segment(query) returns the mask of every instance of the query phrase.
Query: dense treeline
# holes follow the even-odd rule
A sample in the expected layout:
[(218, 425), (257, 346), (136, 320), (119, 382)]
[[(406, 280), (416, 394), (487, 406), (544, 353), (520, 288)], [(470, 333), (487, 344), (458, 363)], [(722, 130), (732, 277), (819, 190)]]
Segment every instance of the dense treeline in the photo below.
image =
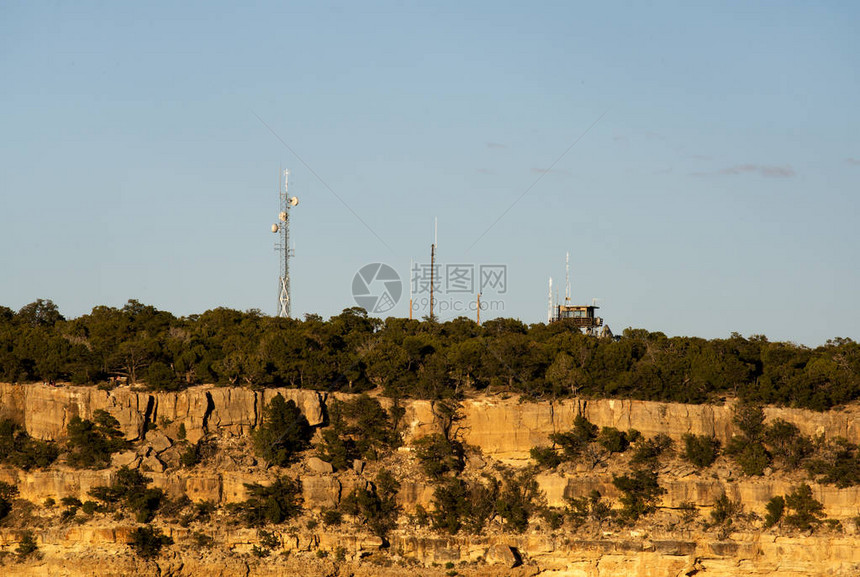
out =
[(393, 318), (382, 320), (368, 317), (362, 309), (350, 308), (326, 321), (317, 315), (309, 315), (303, 320), (268, 317), (255, 310), (244, 312), (221, 308), (182, 318), (132, 300), (122, 308), (96, 306), (90, 314), (66, 321), (52, 302), (40, 299), (17, 312), (0, 306), (0, 380), (10, 382), (70, 382), (78, 384), (102, 384), (118, 378), (169, 391), (197, 383), (255, 386), (282, 386), (360, 392), (381, 386), (386, 395), (397, 397), (446, 398), (484, 389), (513, 391), (537, 398), (576, 394), (699, 403), (734, 394), (749, 401), (822, 410), (860, 398), (860, 345), (849, 339), (836, 339), (814, 349), (789, 343), (771, 342), (762, 336), (707, 340), (693, 337), (666, 337), (663, 333), (627, 328), (617, 340), (603, 340), (583, 335), (565, 322), (529, 325), (513, 319), (494, 319), (481, 325), (462, 317), (443, 323)]

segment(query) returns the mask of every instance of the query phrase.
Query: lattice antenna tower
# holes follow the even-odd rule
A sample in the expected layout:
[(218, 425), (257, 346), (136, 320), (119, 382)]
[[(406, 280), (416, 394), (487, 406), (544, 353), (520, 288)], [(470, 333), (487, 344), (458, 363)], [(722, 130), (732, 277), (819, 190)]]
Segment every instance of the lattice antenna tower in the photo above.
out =
[(280, 273), (278, 281), (278, 317), (291, 318), (291, 296), (289, 262), (294, 253), (290, 247), (289, 218), (291, 209), (298, 205), (298, 198), (294, 196), (290, 197), (288, 191), (289, 170), (283, 170), (283, 180), (279, 182), (279, 206), (278, 223), (273, 224), (271, 228), (273, 233), (279, 234), (279, 239), (275, 247), (276, 251), (280, 252)]

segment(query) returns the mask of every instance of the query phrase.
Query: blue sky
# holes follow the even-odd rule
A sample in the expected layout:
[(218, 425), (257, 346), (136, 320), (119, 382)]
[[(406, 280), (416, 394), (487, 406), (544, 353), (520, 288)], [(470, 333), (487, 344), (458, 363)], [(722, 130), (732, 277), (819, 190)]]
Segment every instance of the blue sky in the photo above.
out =
[[(130, 297), (183, 316), (220, 306), (276, 312), (278, 261), (269, 227), (277, 215), (278, 168), (291, 168), (291, 190), (302, 202), (293, 213), (293, 313), (331, 315), (352, 304), (352, 277), (364, 263), (387, 262), (407, 279), (410, 259), (426, 262), (437, 216), (440, 263), (507, 265), (507, 291), (483, 297), (501, 303), (502, 315), (537, 323), (546, 319), (548, 276), (563, 288), (565, 252), (571, 252), (574, 302), (600, 301), (602, 315), (616, 332), (628, 326), (713, 338), (737, 332), (814, 345), (836, 336), (860, 338), (858, 188), (860, 181), (860, 40), (855, 2), (466, 3), (200, 3), (21, 2), (0, 4), (0, 303), (16, 309), (38, 298), (52, 298), (67, 316), (78, 316), (101, 304), (121, 307)], [(408, 315), (405, 297), (390, 314)], [(444, 294), (448, 302), (471, 300), (463, 295)]]

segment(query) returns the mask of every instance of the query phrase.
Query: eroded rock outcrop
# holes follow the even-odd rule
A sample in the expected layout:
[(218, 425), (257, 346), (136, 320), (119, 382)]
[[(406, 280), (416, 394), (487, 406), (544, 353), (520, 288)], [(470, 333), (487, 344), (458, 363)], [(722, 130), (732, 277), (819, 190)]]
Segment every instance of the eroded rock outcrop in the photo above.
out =
[[(217, 518), (210, 526), (219, 548), (206, 555), (189, 547), (191, 530), (167, 524), (163, 529), (182, 545), (152, 564), (139, 561), (126, 547), (133, 524), (72, 524), (35, 530), (37, 541), (46, 558), (41, 564), (21, 565), (16, 575), (58, 574), (72, 576), (98, 574), (99, 564), (90, 559), (110, 559), (113, 575), (232, 575), (336, 574), (332, 562), (315, 553), (341, 551), (355, 575), (372, 574), (358, 561), (385, 546), (392, 559), (413, 559), (424, 566), (454, 564), (462, 575), (543, 575), (605, 577), (620, 575), (635, 577), (674, 575), (825, 575), (860, 575), (860, 556), (853, 520), (860, 512), (860, 487), (844, 489), (811, 483), (814, 497), (824, 504), (826, 515), (844, 523), (845, 534), (786, 535), (763, 531), (718, 535), (714, 532), (681, 530), (672, 532), (618, 530), (586, 536), (534, 529), (519, 535), (504, 534), (501, 524), (486, 536), (450, 536), (402, 527), (390, 535), (388, 544), (364, 531), (310, 530), (310, 523), (274, 530), (283, 550), (290, 552), (289, 565), (254, 559), (250, 551), (260, 541), (255, 529), (223, 528)], [(276, 393), (295, 401), (312, 425), (323, 425), (327, 396), (314, 391), (287, 389), (262, 390), (201, 386), (174, 393), (155, 393), (119, 388), (106, 392), (95, 388), (0, 384), (0, 418), (12, 418), (36, 438), (62, 440), (69, 420), (76, 415), (89, 419), (100, 408), (116, 416), (127, 439), (138, 441), (132, 450), (115, 455), (111, 468), (98, 471), (72, 469), (58, 464), (46, 470), (25, 471), (0, 466), (0, 480), (17, 486), (20, 497), (37, 504), (70, 496), (84, 501), (93, 487), (112, 484), (119, 466), (138, 467), (170, 496), (223, 505), (245, 501), (250, 483), (268, 484), (278, 472), (261, 466), (250, 453), (248, 435), (261, 422), (263, 409)], [(518, 398), (485, 397), (462, 401), (453, 429), (470, 447), (467, 470), (476, 475), (501, 463), (526, 465), (531, 447), (549, 444), (550, 434), (570, 430), (580, 413), (596, 425), (638, 430), (648, 437), (662, 432), (678, 440), (686, 433), (713, 435), (725, 443), (736, 433), (731, 406), (687, 405), (624, 400), (571, 400), (549, 403), (521, 402)], [(676, 463), (660, 472), (660, 507), (667, 511), (693, 505), (705, 516), (721, 493), (743, 504), (746, 511), (762, 515), (771, 496), (788, 494), (798, 477), (776, 474), (758, 478), (737, 477), (714, 468), (703, 473), (690, 466)], [(367, 488), (375, 475), (372, 463), (337, 472), (319, 459), (307, 458), (290, 472), (301, 475), (303, 506), (312, 515), (336, 507), (354, 488)], [(620, 497), (612, 481), (612, 469), (568, 467), (538, 475), (537, 481), (550, 506), (565, 506), (567, 497), (586, 497), (596, 490), (608, 501)], [(780, 418), (795, 424), (805, 434), (860, 440), (857, 406), (825, 413), (775, 408), (765, 409), (769, 420)], [(428, 401), (409, 401), (403, 421), (406, 445), (397, 452), (399, 463), (410, 462), (412, 440), (440, 431), (439, 407)], [(177, 465), (181, 431), (189, 444), (209, 435), (230, 448), (201, 466), (186, 469)], [(402, 476), (397, 500), (405, 515), (414, 514), (418, 505), (430, 510), (435, 486), (421, 475)], [(10, 550), (21, 538), (20, 531), (0, 530), (0, 546)]]

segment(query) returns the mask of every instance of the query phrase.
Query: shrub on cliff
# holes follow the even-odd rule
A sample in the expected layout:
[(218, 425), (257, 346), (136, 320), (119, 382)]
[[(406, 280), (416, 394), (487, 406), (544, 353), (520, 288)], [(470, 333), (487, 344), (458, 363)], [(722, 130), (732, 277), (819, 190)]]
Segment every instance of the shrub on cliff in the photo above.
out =
[(20, 540), (16, 549), (16, 554), (20, 562), (35, 554), (38, 552), (38, 547), (32, 532), (28, 530), (24, 532)]
[(592, 490), (588, 497), (564, 497), (568, 505), (566, 513), (576, 527), (580, 526), (587, 520), (595, 521), (599, 524), (610, 519), (613, 514), (611, 507), (608, 503), (602, 500), (602, 496), (600, 492), (596, 490)]
[(856, 444), (852, 443), (841, 437), (838, 437), (829, 442), (821, 442), (818, 450), (819, 454), (816, 458), (809, 460), (805, 465), (812, 478), (823, 483), (834, 484), (838, 487), (843, 488), (860, 484), (860, 450)]
[(506, 482), (496, 501), (496, 512), (505, 522), (507, 527), (520, 534), (527, 529), (530, 517), (544, 507), (545, 500), (531, 471), (525, 470), (515, 475), (511, 474), (506, 476)]
[(539, 467), (550, 469), (555, 469), (564, 461), (555, 448), (541, 446), (530, 448), (530, 457), (536, 462)]
[(107, 467), (110, 463), (111, 455), (128, 447), (130, 443), (124, 439), (118, 420), (104, 410), (99, 409), (93, 412), (94, 421), (82, 419), (78, 416), (72, 417), (67, 427), (68, 436), (67, 447), (69, 451), (67, 459), (68, 464), (74, 467), (98, 469)]
[(12, 508), (12, 500), (18, 492), (17, 487), (8, 483), (0, 481), (0, 519), (2, 519), (10, 513)]
[(666, 492), (658, 483), (657, 475), (654, 471), (646, 469), (637, 469), (626, 475), (620, 476), (613, 476), (613, 484), (623, 493), (620, 499), (622, 506), (619, 517), (629, 522), (634, 522), (642, 516), (655, 512), (658, 497)]
[(285, 401), (282, 395), (277, 394), (264, 409), (262, 424), (253, 432), (253, 441), (256, 454), (273, 465), (280, 466), (285, 466), (294, 460), (297, 453), (307, 448), (312, 434), (312, 430), (307, 419), (301, 412), (293, 400)]
[(457, 478), (448, 478), (438, 484), (434, 490), (433, 503), (434, 507), (430, 515), (434, 529), (443, 530), (451, 534), (455, 534), (462, 528), (464, 519), (469, 515), (470, 505), (468, 498), (468, 486), (464, 480)]
[(725, 451), (735, 460), (745, 475), (754, 476), (761, 476), (769, 465), (771, 461), (771, 456), (763, 444), (759, 443), (751, 443), (745, 444), (736, 437), (731, 440)]
[(778, 463), (788, 469), (795, 469), (801, 466), (805, 460), (811, 456), (814, 450), (812, 440), (808, 437), (801, 434), (797, 426), (781, 419), (777, 419), (765, 428), (764, 440), (771, 453)]
[(181, 388), (181, 384), (174, 371), (168, 364), (160, 361), (155, 361), (145, 370), (144, 379), (148, 388), (152, 390), (165, 391), (177, 391)]
[(138, 556), (145, 559), (149, 559), (157, 556), (160, 552), (163, 546), (173, 544), (173, 540), (164, 534), (159, 530), (148, 525), (135, 529), (131, 534), (131, 540), (130, 545)]
[(109, 486), (97, 486), (90, 490), (89, 494), (109, 506), (119, 504), (135, 515), (137, 521), (142, 523), (149, 522), (154, 516), (164, 497), (163, 489), (146, 487), (152, 480), (136, 470), (123, 466), (117, 472), (114, 482)]
[(673, 443), (672, 439), (666, 434), (661, 433), (651, 438), (640, 442), (634, 452), (630, 462), (635, 465), (644, 466), (652, 469), (656, 468), (660, 457), (672, 449)]
[(454, 439), (449, 440), (440, 434), (433, 434), (421, 438), (414, 442), (415, 455), (425, 473), (432, 479), (438, 479), (450, 472), (455, 474), (461, 472), (465, 466), (465, 449), (462, 443)]
[(742, 403), (734, 407), (733, 423), (740, 429), (740, 434), (733, 437), (726, 446), (726, 453), (732, 457), (741, 468), (745, 475), (760, 476), (764, 474), (764, 470), (770, 465), (772, 458), (764, 444), (767, 428), (764, 423), (765, 418), (761, 405)]
[(385, 540), (388, 534), (396, 525), (399, 509), (396, 499), (400, 484), (388, 470), (382, 469), (375, 478), (373, 483), (363, 487), (354, 489), (344, 500), (342, 506), (344, 512), (353, 516), (362, 524), (366, 524), (372, 533)]
[(59, 452), (55, 444), (34, 439), (17, 424), (7, 418), (0, 422), (0, 463), (6, 463), (27, 470), (34, 468), (43, 468), (49, 466), (57, 457)]
[(470, 483), (458, 478), (447, 478), (435, 488), (433, 500), (433, 511), (429, 516), (432, 521), (434, 529), (443, 530), (453, 535), (463, 529), (474, 534), (481, 533), (486, 524), (496, 513), (500, 490), (500, 484), (498, 480), (486, 473), (482, 479)]
[(714, 503), (710, 516), (713, 525), (722, 525), (727, 526), (732, 524), (735, 518), (741, 514), (742, 510), (742, 506), (739, 502), (730, 500), (724, 490)]
[(764, 527), (767, 528), (774, 526), (780, 521), (783, 515), (785, 507), (785, 499), (781, 496), (776, 496), (771, 498), (766, 505), (766, 515), (764, 521)]
[(301, 496), (302, 486), (299, 479), (293, 479), (287, 476), (283, 476), (278, 478), (266, 487), (256, 483), (244, 485), (250, 497), (245, 501), (238, 504), (233, 504), (230, 508), (241, 515), (245, 523), (250, 526), (260, 526), (267, 523), (281, 523), (301, 513)]
[(332, 400), (328, 407), (329, 426), (322, 433), (323, 441), (317, 448), (321, 458), (329, 462), (337, 469), (344, 469), (349, 467), (354, 459), (360, 458), (377, 461), (385, 453), (399, 446), (402, 438), (396, 428), (403, 410), (395, 405), (390, 413), (383, 408), (378, 400), (363, 394), (355, 398), (347, 401)]
[(631, 442), (626, 433), (613, 427), (603, 427), (597, 437), (597, 442), (604, 448), (611, 453), (624, 453), (629, 447)]
[(564, 460), (571, 461), (578, 459), (589, 443), (597, 439), (598, 427), (590, 422), (583, 415), (577, 415), (574, 421), (574, 425), (571, 430), (566, 432), (554, 433), (549, 436), (550, 440), (561, 448)]
[(785, 524), (801, 530), (810, 530), (824, 518), (823, 505), (813, 497), (811, 487), (804, 483), (794, 488), (792, 492), (785, 496), (785, 504), (791, 513), (785, 515)]
[(720, 442), (712, 436), (702, 435), (685, 434), (682, 438), (684, 445), (682, 457), (697, 467), (702, 468), (709, 467), (716, 459), (719, 453)]

